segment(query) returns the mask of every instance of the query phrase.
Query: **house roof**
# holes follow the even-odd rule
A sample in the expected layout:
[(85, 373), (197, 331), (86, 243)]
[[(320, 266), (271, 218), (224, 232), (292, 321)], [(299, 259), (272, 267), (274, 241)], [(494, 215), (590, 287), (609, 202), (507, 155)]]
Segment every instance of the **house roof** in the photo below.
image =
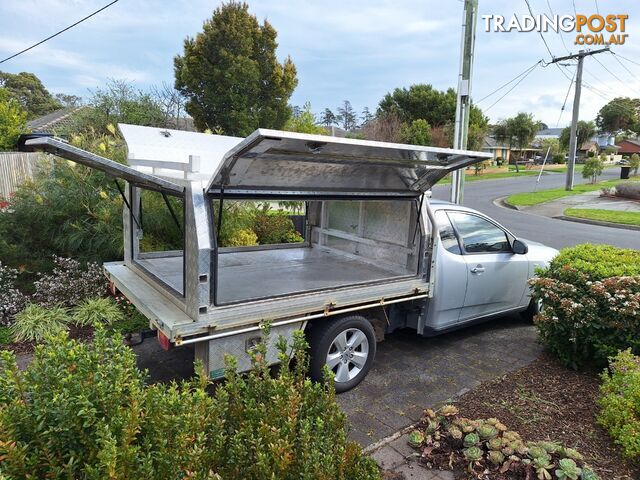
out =
[(622, 154), (627, 153), (640, 153), (640, 139), (625, 139), (615, 146), (618, 148), (618, 152)]
[(498, 142), (497, 141), (494, 137), (490, 136), (485, 136), (483, 140), (483, 144), (482, 149), (500, 149), (509, 148), (508, 146)]
[(551, 136), (558, 137), (560, 136), (563, 129), (564, 128), (549, 128), (540, 130), (536, 133), (536, 137), (543, 136)]
[(50, 113), (41, 117), (35, 119), (28, 122), (27, 125), (34, 133), (55, 133), (54, 131), (71, 125), (73, 121), (73, 116), (85, 108), (88, 108), (85, 106), (75, 107), (63, 108)]
[(598, 148), (598, 146), (597, 142), (592, 141), (588, 141), (584, 143), (583, 143), (579, 149), (581, 151), (588, 151), (595, 147)]

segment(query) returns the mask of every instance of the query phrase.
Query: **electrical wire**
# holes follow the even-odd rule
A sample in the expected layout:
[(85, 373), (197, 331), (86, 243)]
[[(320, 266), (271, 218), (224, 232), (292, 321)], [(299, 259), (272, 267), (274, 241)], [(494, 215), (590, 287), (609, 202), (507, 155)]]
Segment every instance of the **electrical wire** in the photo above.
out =
[(474, 103), (478, 104), (490, 97), (510, 84), (516, 80), (523, 75), (528, 74), (529, 70), (533, 69), (543, 61), (541, 60), (540, 60), (520, 73), (510, 80), (487, 95), (482, 98), (476, 102)]
[(598, 15), (600, 15), (599, 6), (598, 7), (598, 2), (597, 0), (593, 0), (595, 1), (596, 11)]
[(570, 93), (575, 80), (575, 76), (577, 72), (574, 72), (574, 75), (570, 82), (569, 87), (562, 106), (561, 109), (556, 125), (556, 129), (558, 127), (565, 109), (569, 95)]
[(113, 0), (112, 2), (106, 5), (81, 19), (65, 28), (46, 38), (0, 61), (0, 64), (12, 59), (36, 47), (57, 36), (74, 27), (97, 14), (111, 6), (120, 0)]
[(514, 85), (503, 95), (497, 100), (487, 108), (485, 109), (484, 110), (485, 114), (487, 112), (503, 99), (512, 91), (530, 74), (531, 74), (540, 63), (539, 61), (533, 68), (529, 69), (529, 71)]
[[(539, 31), (538, 32), (548, 52), (552, 59), (554, 59), (555, 58), (549, 47), (549, 46), (541, 31), (539, 29), (535, 29)], [(529, 0), (524, 0), (532, 17), (535, 18), (535, 16), (532, 10), (530, 5)]]
[[(558, 30), (557, 32), (562, 42), (564, 48), (568, 54), (572, 54), (571, 53), (566, 44), (563, 36), (561, 32)], [(555, 15), (550, 3), (550, 0), (546, 0), (547, 5), (552, 18), (553, 17), (556, 16)]]
[(640, 66), (640, 63), (630, 59), (623, 56), (618, 53), (611, 51), (611, 53), (622, 59), (634, 64)]
[(636, 89), (632, 87), (627, 83), (626, 83), (619, 77), (610, 70), (597, 58), (596, 59), (595, 54), (593, 57), (602, 67), (604, 69), (618, 81), (622, 85), (625, 87), (630, 89), (638, 94), (640, 94)]
[(635, 77), (635, 75), (627, 66), (622, 63), (618, 57), (614, 52), (610, 51), (610, 52), (613, 56), (613, 57), (629, 74), (633, 77)]

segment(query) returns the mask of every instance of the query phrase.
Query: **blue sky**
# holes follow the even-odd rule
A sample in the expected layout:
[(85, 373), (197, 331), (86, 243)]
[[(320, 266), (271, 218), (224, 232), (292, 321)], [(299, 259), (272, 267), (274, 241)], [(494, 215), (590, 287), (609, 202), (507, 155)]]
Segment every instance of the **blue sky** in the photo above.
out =
[[(463, 2), (456, 0), (392, 0), (310, 1), (261, 0), (249, 2), (251, 11), (261, 20), (267, 18), (278, 31), (280, 59), (290, 54), (298, 70), (299, 83), (291, 102), (299, 105), (309, 100), (317, 113), (326, 107), (334, 109), (345, 99), (349, 99), (358, 111), (367, 106), (373, 110), (384, 94), (395, 88), (425, 82), (441, 89), (456, 86)], [(173, 83), (173, 56), (181, 52), (183, 39), (196, 34), (219, 2), (199, 0), (121, 0), (113, 6), (77, 27), (15, 59), (0, 65), (0, 70), (12, 72), (29, 71), (39, 76), (51, 91), (89, 96), (89, 90), (103, 85), (108, 78), (129, 79), (142, 88), (164, 82)], [(0, 5), (0, 56), (5, 57), (51, 34), (106, 4), (108, 0), (4, 0)], [(538, 33), (486, 33), (481, 19), (478, 25), (473, 90), (473, 96), (477, 101), (542, 58), (550, 58)], [(555, 127), (570, 82), (552, 66), (537, 69), (512, 92), (487, 112), (492, 121), (524, 111), (531, 112), (539, 119)], [(608, 53), (598, 58), (618, 79), (608, 73), (594, 59), (587, 59), (584, 79), (590, 86), (582, 92), (581, 119), (593, 119), (602, 105), (615, 96), (640, 96), (640, 65), (622, 61), (632, 75)], [(627, 13), (628, 44), (615, 48), (622, 55), (640, 64), (640, 4), (635, 0), (600, 1), (592, 0), (574, 0), (579, 13)], [(506, 16), (528, 13), (525, 1), (480, 0), (480, 14), (498, 14)], [(529, 0), (534, 13), (549, 13), (549, 4), (555, 14), (573, 14), (572, 2), (564, 0)], [(559, 56), (567, 53), (558, 33), (549, 32), (544, 34), (554, 55)], [(572, 93), (559, 126), (565, 126), (570, 119)], [(572, 34), (563, 34), (567, 47), (576, 52)], [(478, 104), (486, 110), (501, 95), (496, 95)], [(570, 77), (574, 67), (568, 67)]]

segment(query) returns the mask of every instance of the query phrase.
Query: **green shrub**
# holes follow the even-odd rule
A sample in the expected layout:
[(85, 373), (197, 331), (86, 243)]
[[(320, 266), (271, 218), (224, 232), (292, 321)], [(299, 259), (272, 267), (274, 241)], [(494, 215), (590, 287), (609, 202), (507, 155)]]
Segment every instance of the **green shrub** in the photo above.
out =
[(640, 458), (640, 358), (632, 354), (629, 349), (618, 353), (615, 357), (611, 358), (609, 369), (602, 374), (601, 396), (599, 402), (601, 409), (598, 417), (598, 421), (622, 448), (625, 455), (635, 459)]
[(296, 241), (301, 241), (299, 234), (297, 237), (290, 235), (296, 232), (292, 221), (287, 215), (279, 214), (268, 214), (263, 212), (256, 214), (254, 222), (253, 229), (257, 236), (260, 244), (290, 243), (293, 238)]
[(143, 373), (136, 369), (134, 352), (123, 346), (119, 336), (110, 336), (99, 328), (91, 345), (68, 339), (62, 334), (37, 347), (34, 361), (23, 371), (18, 369), (12, 354), (3, 351), (0, 361), (0, 472), (10, 478), (131, 479), (135, 478), (174, 479), (190, 478), (205, 479), (235, 478), (250, 479), (378, 479), (380, 474), (373, 460), (363, 456), (358, 445), (346, 440), (345, 417), (337, 405), (333, 391), (305, 378), (307, 363), (304, 338), (300, 333), (289, 348), (280, 340), (281, 358), (288, 361), (287, 351), (293, 351), (299, 360), (293, 368), (285, 361), (277, 376), (272, 378), (264, 361), (265, 346), (258, 346), (252, 372), (243, 376), (236, 374), (230, 361), (225, 383), (219, 385), (211, 397), (207, 392), (209, 381), (203, 371), (193, 380), (179, 384), (145, 386)]
[(258, 245), (258, 238), (256, 234), (252, 230), (248, 229), (239, 229), (234, 232), (228, 239), (225, 246), (233, 247), (248, 246), (253, 246)]
[(640, 352), (640, 251), (624, 249), (603, 245), (580, 245), (562, 251), (550, 264), (548, 268), (539, 272), (537, 278), (531, 281), (534, 296), (543, 300), (544, 308), (541, 314), (536, 317), (536, 324), (542, 343), (566, 365), (577, 369), (586, 365), (605, 366), (608, 357), (622, 349), (631, 348), (635, 352)]
[(84, 300), (79, 306), (74, 309), (72, 319), (75, 324), (79, 326), (86, 326), (111, 325), (124, 319), (123, 313), (114, 300), (110, 298), (95, 298)]
[(70, 320), (68, 312), (65, 308), (58, 306), (47, 308), (33, 304), (28, 304), (23, 310), (15, 315), (15, 321), (10, 327), (14, 342), (29, 341), (41, 341), (50, 335), (54, 335), (65, 330)]
[(12, 336), (10, 327), (4, 326), (0, 326), (0, 345), (6, 345), (12, 343)]

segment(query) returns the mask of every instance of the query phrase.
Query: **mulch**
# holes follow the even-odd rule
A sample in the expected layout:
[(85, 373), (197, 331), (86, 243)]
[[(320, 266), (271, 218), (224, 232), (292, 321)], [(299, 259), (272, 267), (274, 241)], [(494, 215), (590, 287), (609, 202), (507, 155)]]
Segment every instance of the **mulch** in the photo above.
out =
[[(37, 342), (29, 341), (25, 341), (23, 342), (15, 342), (0, 346), (0, 350), (8, 350), (12, 352), (16, 355), (29, 354), (33, 353)], [(69, 325), (68, 330), (69, 338), (86, 342), (92, 339), (93, 335), (93, 328), (88, 326), (82, 327), (78, 327), (74, 325)]]
[(578, 372), (565, 368), (550, 354), (544, 354), (527, 367), (499, 378), (482, 384), (461, 396), (455, 403), (462, 416), (469, 418), (498, 418), (512, 430), (519, 432), (524, 441), (551, 440), (576, 449), (585, 457), (585, 462), (604, 480), (640, 480), (640, 465), (625, 459), (606, 432), (596, 422), (600, 380), (598, 372)]

